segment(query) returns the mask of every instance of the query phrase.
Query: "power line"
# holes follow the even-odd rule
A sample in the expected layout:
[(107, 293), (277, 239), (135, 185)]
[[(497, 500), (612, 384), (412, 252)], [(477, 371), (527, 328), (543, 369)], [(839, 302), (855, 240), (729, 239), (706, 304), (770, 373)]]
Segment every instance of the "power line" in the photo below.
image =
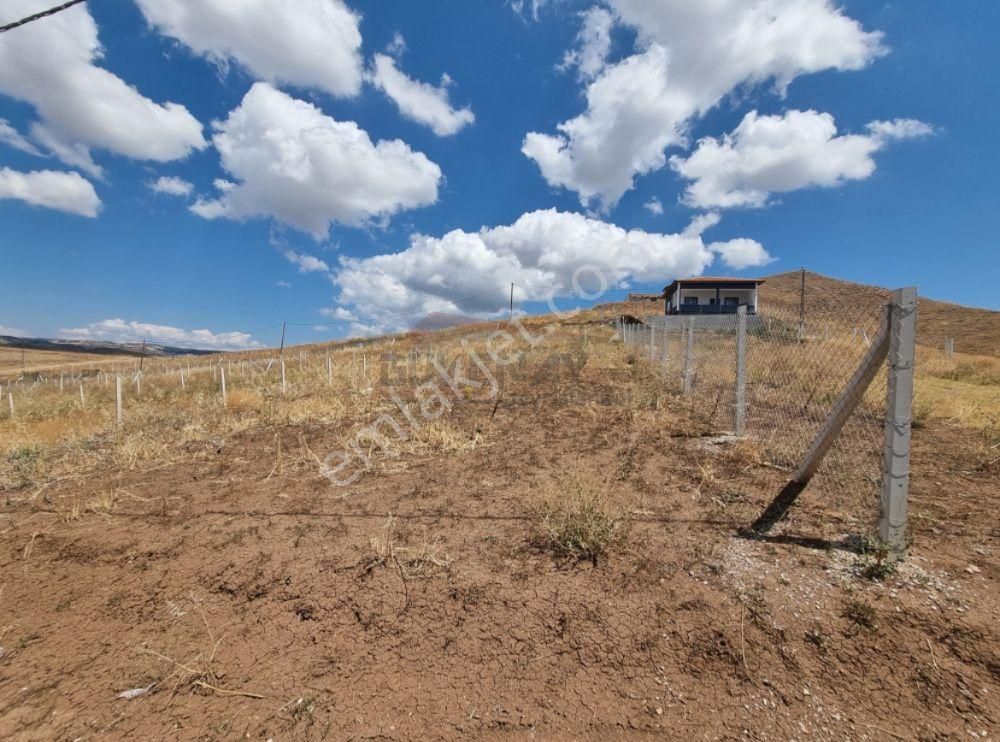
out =
[(0, 26), (0, 33), (5, 32), (43, 18), (54, 15), (71, 7), (86, 1), (87, 0), (70, 0), (57, 6), (47, 9), (13, 22)]

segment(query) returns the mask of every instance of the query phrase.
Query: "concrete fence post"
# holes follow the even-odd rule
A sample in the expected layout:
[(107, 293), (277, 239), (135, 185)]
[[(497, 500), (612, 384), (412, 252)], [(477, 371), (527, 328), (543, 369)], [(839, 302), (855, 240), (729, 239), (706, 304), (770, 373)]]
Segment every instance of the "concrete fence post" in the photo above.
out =
[(684, 363), (683, 380), (683, 393), (686, 397), (691, 393), (693, 384), (694, 346), (694, 334), (695, 322), (694, 317), (691, 317), (688, 323)]
[(880, 506), (879, 535), (881, 540), (897, 553), (906, 549), (907, 511), (911, 425), (917, 303), (916, 287), (908, 287), (894, 291), (890, 307), (889, 322), (890, 335), (887, 362), (888, 372), (884, 443), (884, 462)]
[(280, 362), (280, 368), (281, 390), (282, 394), (286, 394), (286, 379), (285, 364), (282, 358)]
[(118, 427), (121, 427), (123, 423), (122, 396), (122, 380), (120, 376), (116, 376), (116, 423)]
[(12, 393), (8, 391), (8, 399), (10, 415), (10, 419), (13, 420), (15, 416), (15, 409), (13, 397)]
[(736, 383), (735, 406), (735, 434), (741, 437), (745, 432), (747, 406), (746, 399), (746, 361), (747, 339), (747, 319), (746, 306), (739, 306), (737, 312), (736, 339)]
[(649, 354), (650, 360), (652, 363), (655, 359), (655, 325), (648, 325), (650, 332), (650, 337)]
[(226, 373), (226, 369), (224, 368), (220, 368), (221, 380), (221, 390), (223, 405), (224, 407), (227, 406)]

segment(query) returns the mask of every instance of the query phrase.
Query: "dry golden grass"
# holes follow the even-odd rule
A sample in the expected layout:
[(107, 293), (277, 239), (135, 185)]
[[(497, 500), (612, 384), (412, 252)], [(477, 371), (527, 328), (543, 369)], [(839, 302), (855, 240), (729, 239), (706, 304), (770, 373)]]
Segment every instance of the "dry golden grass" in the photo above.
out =
[[(84, 380), (84, 400), (80, 400), (78, 382), (60, 392), (57, 385), (24, 381), (14, 386), (15, 418), (0, 407), (0, 489), (33, 492), (47, 482), (109, 468), (112, 475), (142, 467), (165, 466), (190, 456), (184, 445), (198, 442), (215, 443), (242, 431), (285, 425), (326, 424), (346, 430), (345, 442), (384, 413), (398, 413), (390, 393), (408, 397), (421, 382), (440, 378), (432, 360), (449, 369), (460, 358), (468, 372), (481, 379), (468, 360), (471, 352), (488, 359), (486, 336), (496, 328), (496, 324), (451, 329), (429, 335), (416, 334), (382, 339), (376, 344), (358, 348), (345, 343), (286, 349), (284, 357), (286, 386), (282, 391), (280, 363), (269, 350), (198, 358), (158, 359), (148, 364), (138, 385), (131, 371), (122, 374), (125, 423), (121, 429), (115, 423), (115, 381), (90, 376)], [(447, 413), (401, 440), (369, 442), (386, 458), (401, 455), (448, 455), (470, 450), (485, 443), (480, 420), (458, 426)], [(550, 361), (577, 353), (580, 366), (587, 362), (580, 328), (565, 328), (534, 349), (512, 328), (524, 360), (504, 372), (523, 379), (540, 373), (557, 380), (566, 375), (567, 367)], [(589, 348), (599, 348), (609, 359), (609, 328), (590, 328)], [(464, 389), (469, 399), (490, 396), (491, 388)], [(525, 322), (527, 332), (540, 336), (541, 321)], [(226, 369), (227, 397), (223, 404), (219, 370)]]
[[(283, 425), (326, 424), (341, 429), (345, 444), (384, 413), (397, 413), (390, 393), (409, 396), (420, 383), (438, 377), (433, 361), (449, 369), (460, 358), (470, 370), (469, 352), (488, 358), (487, 336), (496, 324), (381, 339), (378, 344), (360, 347), (345, 343), (285, 350), (286, 388), (280, 388), (280, 364), (269, 350), (204, 358), (158, 359), (148, 365), (139, 392), (131, 373), (123, 376), (125, 424), (120, 430), (115, 423), (114, 382), (86, 378), (82, 402), (77, 385), (60, 393), (56, 385), (21, 383), (14, 387), (16, 413), (13, 421), (0, 405), (0, 489), (32, 493), (46, 482), (112, 467), (112, 474), (184, 460), (186, 443), (219, 441), (243, 431)], [(609, 314), (605, 308), (582, 312), (562, 322), (559, 330), (532, 349), (514, 329), (523, 358), (497, 375), (497, 383), (531, 390), (532, 379), (545, 378), (547, 391), (568, 404), (588, 402), (574, 399), (575, 379), (606, 385), (610, 398), (632, 417), (638, 435), (674, 430), (680, 423), (661, 413), (680, 392), (680, 347), (674, 339), (669, 364), (648, 361), (645, 350), (610, 342), (613, 330), (602, 322)], [(828, 410), (865, 349), (860, 340), (841, 332), (808, 337), (805, 343), (791, 342), (776, 333), (771, 337), (751, 336), (748, 366), (752, 410), (772, 410), (774, 435), (758, 435), (760, 451), (747, 452), (747, 459), (787, 464), (797, 455), (782, 442), (796, 431), (781, 427), (802, 417), (803, 409)], [(957, 353), (953, 359), (934, 349), (918, 349), (915, 417), (919, 425), (930, 419), (944, 419), (986, 430), (994, 428), (1000, 407), (1000, 359)], [(725, 430), (732, 415), (732, 336), (699, 337), (695, 368), (697, 390), (681, 432)], [(368, 442), (383, 458), (458, 454), (489, 443), (486, 420), (458, 422), (448, 413), (399, 439), (387, 429), (388, 439)], [(872, 421), (880, 415), (885, 382), (878, 382), (866, 397), (863, 409)], [(524, 322), (526, 331), (542, 337), (545, 317)], [(218, 369), (226, 368), (228, 400), (223, 404)], [(484, 399), (490, 388), (463, 389), (469, 398)]]
[(560, 475), (553, 482), (546, 484), (537, 495), (533, 510), (536, 544), (561, 556), (591, 561), (595, 564), (612, 550), (624, 544), (627, 538), (630, 511), (607, 482), (588, 472), (577, 471)]
[(17, 377), (23, 369), (26, 373), (62, 372), (79, 371), (86, 369), (109, 368), (113, 363), (131, 362), (135, 360), (134, 356), (40, 350), (22, 349), (0, 346), (0, 378)]

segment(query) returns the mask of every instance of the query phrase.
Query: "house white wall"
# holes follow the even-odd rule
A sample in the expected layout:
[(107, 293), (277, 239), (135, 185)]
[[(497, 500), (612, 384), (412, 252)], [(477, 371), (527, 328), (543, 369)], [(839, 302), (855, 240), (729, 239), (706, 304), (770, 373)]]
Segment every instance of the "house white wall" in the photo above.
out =
[[(684, 301), (686, 297), (697, 297), (699, 305), (709, 305), (716, 297), (716, 290), (712, 288), (690, 288), (682, 287), (672, 295), (670, 303), (670, 309), (677, 309), (680, 303)], [(744, 289), (719, 289), (719, 304), (724, 304), (727, 297), (737, 298), (740, 304), (756, 305), (756, 291), (753, 287)]]

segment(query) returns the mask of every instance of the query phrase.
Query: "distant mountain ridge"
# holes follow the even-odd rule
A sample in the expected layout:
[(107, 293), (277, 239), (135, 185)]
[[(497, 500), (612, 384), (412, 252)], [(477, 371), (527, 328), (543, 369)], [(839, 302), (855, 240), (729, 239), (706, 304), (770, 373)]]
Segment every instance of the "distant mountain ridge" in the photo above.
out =
[(159, 344), (135, 342), (129, 343), (119, 343), (108, 341), (30, 338), (0, 335), (0, 346), (19, 349), (46, 351), (73, 352), (109, 355), (121, 355), (163, 357), (187, 355), (202, 355), (220, 352), (213, 350), (184, 348)]

